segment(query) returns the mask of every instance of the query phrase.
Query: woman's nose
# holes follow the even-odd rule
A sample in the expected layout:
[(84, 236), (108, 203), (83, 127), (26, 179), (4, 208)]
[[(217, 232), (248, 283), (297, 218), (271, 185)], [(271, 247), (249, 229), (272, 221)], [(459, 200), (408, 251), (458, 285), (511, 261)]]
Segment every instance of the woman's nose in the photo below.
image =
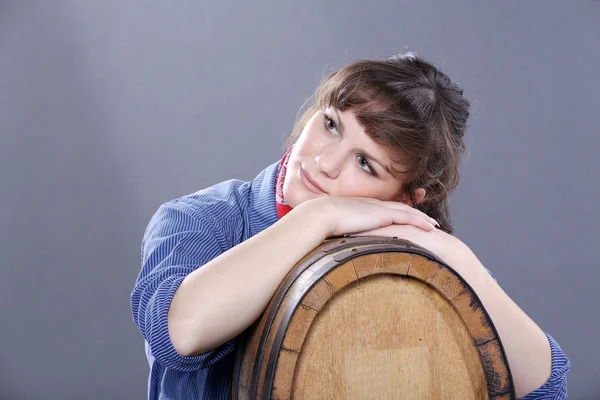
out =
[(324, 149), (324, 151), (315, 158), (316, 164), (319, 171), (327, 175), (330, 179), (334, 179), (338, 176), (342, 162), (342, 158), (340, 154), (333, 149)]

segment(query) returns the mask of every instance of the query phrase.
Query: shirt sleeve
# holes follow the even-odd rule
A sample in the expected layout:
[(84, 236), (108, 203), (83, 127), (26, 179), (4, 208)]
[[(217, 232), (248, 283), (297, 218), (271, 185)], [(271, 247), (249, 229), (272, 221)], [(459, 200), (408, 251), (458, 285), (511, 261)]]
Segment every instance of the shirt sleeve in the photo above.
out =
[(570, 369), (570, 362), (558, 344), (550, 335), (546, 334), (547, 337), (550, 344), (552, 357), (552, 370), (551, 375), (547, 382), (541, 387), (522, 398), (522, 400), (535, 400), (533, 399), (561, 400), (567, 398), (567, 374)]
[(159, 363), (168, 368), (186, 372), (197, 370), (208, 367), (233, 351), (234, 344), (231, 340), (206, 353), (196, 356), (181, 356), (175, 349), (168, 334), (167, 315), (171, 301), (178, 287), (187, 275), (216, 257), (231, 247), (230, 242), (218, 223), (200, 219), (192, 214), (182, 205), (174, 201), (161, 206), (151, 219), (146, 229), (142, 243), (142, 266), (130, 298), (133, 318), (149, 346), (151, 353)]

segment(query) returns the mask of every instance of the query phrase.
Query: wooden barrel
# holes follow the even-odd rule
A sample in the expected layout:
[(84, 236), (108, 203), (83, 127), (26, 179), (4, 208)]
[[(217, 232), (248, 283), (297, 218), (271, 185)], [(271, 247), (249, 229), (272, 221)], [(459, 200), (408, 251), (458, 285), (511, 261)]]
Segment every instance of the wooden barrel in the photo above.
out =
[(402, 239), (375, 237), (345, 237), (328, 240), (307, 255), (289, 272), (259, 319), (238, 338), (232, 387), (232, 399), (469, 399), (516, 399), (513, 383), (505, 353), (493, 323), (473, 290), (456, 272), (433, 254), (411, 242)]

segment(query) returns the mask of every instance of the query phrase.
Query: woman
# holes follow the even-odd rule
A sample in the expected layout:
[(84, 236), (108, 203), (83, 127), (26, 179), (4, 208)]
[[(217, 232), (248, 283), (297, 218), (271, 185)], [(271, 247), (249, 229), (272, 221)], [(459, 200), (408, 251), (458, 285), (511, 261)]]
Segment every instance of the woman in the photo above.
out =
[(467, 246), (452, 235), (447, 198), (458, 182), (458, 169), (470, 107), (462, 92), (444, 73), (412, 52), (383, 61), (360, 61), (346, 66), (322, 81), (315, 94), (315, 101), (298, 120), (282, 160), (267, 167), (253, 181), (230, 180), (161, 205), (146, 229), (142, 245), (142, 268), (130, 298), (134, 320), (145, 338), (147, 356), (150, 364), (149, 399), (228, 398), (233, 364), (234, 339), (259, 317), (288, 271), (307, 253), (329, 237), (347, 234), (403, 237), (429, 249), (455, 268), (479, 295), (499, 332), (512, 373), (518, 398), (565, 398), (569, 362), (554, 339), (544, 333), (504, 292)]

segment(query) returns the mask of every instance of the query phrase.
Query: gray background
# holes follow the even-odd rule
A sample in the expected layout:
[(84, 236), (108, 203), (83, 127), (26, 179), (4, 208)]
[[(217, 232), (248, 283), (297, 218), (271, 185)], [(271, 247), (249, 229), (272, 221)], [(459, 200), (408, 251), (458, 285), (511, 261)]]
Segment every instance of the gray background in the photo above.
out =
[(301, 2), (99, 1), (0, 1), (0, 267), (0, 399), (143, 399), (146, 395), (147, 368), (142, 338), (131, 320), (128, 297), (140, 267), (140, 242), (147, 222), (161, 203), (229, 178), (250, 179), (281, 156), (281, 147), (299, 108), (326, 72), (359, 58), (387, 57), (408, 47), (438, 65), (464, 88), (466, 97), (475, 100), (460, 188), (452, 200), (456, 233), (496, 275), (505, 291), (546, 331), (559, 341), (572, 363), (569, 384), (570, 399), (600, 398), (600, 348), (596, 339), (598, 328), (597, 260), (600, 192), (598, 174), (600, 91), (600, 2), (596, 1), (505, 1), (486, 4), (476, 1)]

